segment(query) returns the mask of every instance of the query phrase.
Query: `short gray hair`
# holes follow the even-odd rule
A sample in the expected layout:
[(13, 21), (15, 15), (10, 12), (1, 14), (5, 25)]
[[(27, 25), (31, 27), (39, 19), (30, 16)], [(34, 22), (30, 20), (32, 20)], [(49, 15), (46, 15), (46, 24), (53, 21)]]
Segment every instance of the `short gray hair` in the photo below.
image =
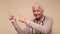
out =
[(43, 8), (41, 4), (37, 2), (35, 3), (34, 3), (32, 7), (39, 6), (40, 6), (40, 7), (43, 11)]

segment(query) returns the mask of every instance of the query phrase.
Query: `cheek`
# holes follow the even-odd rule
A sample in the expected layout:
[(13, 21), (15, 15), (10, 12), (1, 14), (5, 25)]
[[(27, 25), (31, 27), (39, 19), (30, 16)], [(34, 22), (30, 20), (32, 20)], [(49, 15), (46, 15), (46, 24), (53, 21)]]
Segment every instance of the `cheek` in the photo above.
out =
[(33, 12), (34, 17), (35, 16), (39, 16), (42, 15), (42, 11), (35, 11), (37, 12)]
[(38, 16), (42, 15), (42, 12), (41, 11), (37, 13)]

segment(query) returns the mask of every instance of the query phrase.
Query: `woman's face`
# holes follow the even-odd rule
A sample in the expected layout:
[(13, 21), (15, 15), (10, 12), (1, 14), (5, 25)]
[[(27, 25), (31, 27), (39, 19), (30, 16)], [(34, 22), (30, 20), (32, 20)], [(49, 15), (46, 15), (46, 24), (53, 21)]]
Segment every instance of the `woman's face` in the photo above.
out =
[(33, 8), (33, 14), (36, 18), (40, 18), (43, 14), (42, 8), (39, 7), (41, 6), (36, 6), (34, 7)]

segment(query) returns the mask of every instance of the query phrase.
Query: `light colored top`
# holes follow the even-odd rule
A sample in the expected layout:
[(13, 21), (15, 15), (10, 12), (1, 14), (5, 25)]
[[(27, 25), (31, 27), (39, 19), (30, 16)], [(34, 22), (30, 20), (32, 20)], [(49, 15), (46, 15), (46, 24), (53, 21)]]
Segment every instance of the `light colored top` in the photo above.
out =
[[(47, 16), (46, 15), (44, 22), (43, 21), (44, 25), (43, 26), (41, 22), (41, 24), (34, 23), (32, 19), (32, 21), (28, 20), (25, 24), (26, 24), (26, 28), (23, 30), (21, 29), (17, 23), (18, 22), (12, 23), (18, 34), (32, 34), (32, 32), (34, 34), (36, 29), (38, 32), (41, 32), (41, 34), (51, 34), (53, 22), (52, 18), (51, 18)], [(40, 22), (44, 19), (44, 15), (41, 21), (38, 21)], [(33, 32), (32, 31), (33, 29)]]

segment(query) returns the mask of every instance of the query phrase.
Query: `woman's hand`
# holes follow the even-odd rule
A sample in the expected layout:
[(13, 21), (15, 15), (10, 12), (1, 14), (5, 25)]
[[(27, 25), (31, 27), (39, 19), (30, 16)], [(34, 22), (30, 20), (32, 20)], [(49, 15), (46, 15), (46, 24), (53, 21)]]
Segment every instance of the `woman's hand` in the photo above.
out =
[(12, 12), (9, 11), (8, 13), (9, 15), (9, 19), (12, 23), (16, 22), (16, 19)]
[(18, 17), (20, 18), (18, 18), (20, 22), (25, 23), (26, 23), (27, 19), (25, 17), (21, 16), (18, 14)]

